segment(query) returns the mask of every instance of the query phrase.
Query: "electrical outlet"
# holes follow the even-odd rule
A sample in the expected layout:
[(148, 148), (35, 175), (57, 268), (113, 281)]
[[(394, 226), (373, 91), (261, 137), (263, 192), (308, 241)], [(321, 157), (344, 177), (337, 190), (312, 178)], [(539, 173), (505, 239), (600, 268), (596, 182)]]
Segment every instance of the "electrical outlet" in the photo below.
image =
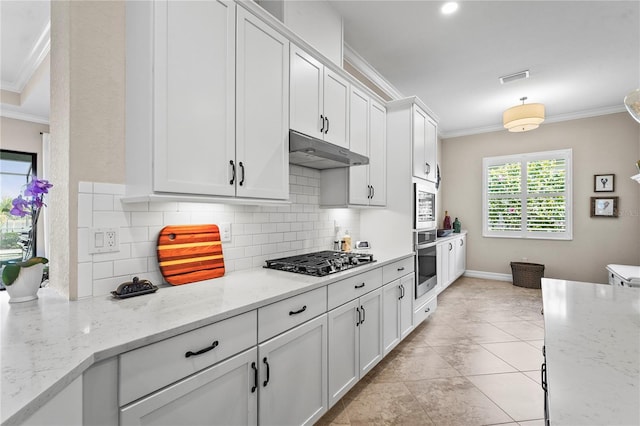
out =
[(220, 223), (219, 225), (219, 229), (221, 237), (221, 242), (227, 242), (231, 241), (231, 224), (229, 223)]
[(119, 252), (119, 228), (91, 228), (89, 231), (89, 253), (98, 253)]

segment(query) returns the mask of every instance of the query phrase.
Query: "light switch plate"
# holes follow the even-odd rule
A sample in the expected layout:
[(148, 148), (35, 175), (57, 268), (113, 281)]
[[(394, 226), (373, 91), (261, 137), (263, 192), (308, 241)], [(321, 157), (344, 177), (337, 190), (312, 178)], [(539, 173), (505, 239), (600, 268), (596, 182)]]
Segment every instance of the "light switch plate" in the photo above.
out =
[(91, 228), (89, 231), (89, 240), (88, 245), (89, 249), (89, 253), (100, 253), (119, 252), (119, 228)]
[(219, 225), (219, 229), (221, 238), (221, 242), (227, 242), (231, 241), (231, 224), (229, 223), (220, 223)]

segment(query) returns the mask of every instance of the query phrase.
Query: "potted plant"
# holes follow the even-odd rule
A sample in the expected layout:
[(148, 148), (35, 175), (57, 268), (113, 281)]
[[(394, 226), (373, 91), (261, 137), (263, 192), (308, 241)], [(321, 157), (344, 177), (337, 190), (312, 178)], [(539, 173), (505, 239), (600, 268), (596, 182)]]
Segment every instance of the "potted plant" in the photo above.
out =
[(37, 292), (41, 285), (44, 268), (49, 260), (43, 257), (35, 256), (35, 237), (37, 230), (37, 225), (41, 210), (45, 207), (44, 198), (53, 185), (47, 180), (39, 179), (34, 175), (21, 194), (12, 200), (12, 207), (9, 212), (12, 216), (23, 217), (29, 215), (31, 219), (31, 227), (25, 240), (21, 243), (23, 250), (22, 261), (11, 261), (6, 264), (2, 272), (2, 280), (9, 294), (11, 303), (27, 301), (37, 299)]

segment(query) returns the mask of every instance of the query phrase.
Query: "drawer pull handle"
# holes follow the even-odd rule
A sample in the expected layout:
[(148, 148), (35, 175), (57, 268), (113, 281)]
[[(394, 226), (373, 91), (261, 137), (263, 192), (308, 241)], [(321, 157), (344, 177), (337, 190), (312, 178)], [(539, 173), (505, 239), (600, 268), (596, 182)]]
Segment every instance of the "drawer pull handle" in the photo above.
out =
[(305, 304), (302, 308), (297, 311), (290, 311), (289, 314), (290, 316), (302, 313), (302, 312), (306, 311), (307, 307)]
[(267, 357), (263, 357), (263, 362), (266, 366), (266, 379), (263, 383), (263, 387), (266, 387), (270, 379), (270, 367), (267, 361)]
[(365, 287), (365, 283), (361, 283), (360, 285), (355, 285), (354, 287), (355, 289), (359, 289)]
[(203, 354), (210, 351), (218, 346), (219, 342), (216, 340), (210, 345), (212, 346), (207, 347), (196, 352), (189, 351), (185, 353), (185, 357), (188, 358), (192, 356), (195, 356)]
[(426, 309), (425, 312), (426, 313), (430, 312), (430, 307)]
[(255, 362), (252, 362), (251, 367), (254, 371), (254, 386), (252, 386), (251, 391), (251, 393), (253, 393), (257, 390), (258, 382), (258, 369)]
[(398, 270), (396, 271), (400, 272), (405, 270), (405, 267), (401, 267), (396, 269)]

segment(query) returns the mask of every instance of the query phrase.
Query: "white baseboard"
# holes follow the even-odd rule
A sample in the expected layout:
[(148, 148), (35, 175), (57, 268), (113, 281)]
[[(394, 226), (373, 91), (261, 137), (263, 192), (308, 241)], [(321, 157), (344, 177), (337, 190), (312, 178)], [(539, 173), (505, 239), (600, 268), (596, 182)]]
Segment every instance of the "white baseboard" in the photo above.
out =
[(469, 270), (464, 271), (464, 276), (474, 278), (488, 279), (493, 280), (513, 282), (512, 274), (506, 274), (489, 272), (481, 271)]

